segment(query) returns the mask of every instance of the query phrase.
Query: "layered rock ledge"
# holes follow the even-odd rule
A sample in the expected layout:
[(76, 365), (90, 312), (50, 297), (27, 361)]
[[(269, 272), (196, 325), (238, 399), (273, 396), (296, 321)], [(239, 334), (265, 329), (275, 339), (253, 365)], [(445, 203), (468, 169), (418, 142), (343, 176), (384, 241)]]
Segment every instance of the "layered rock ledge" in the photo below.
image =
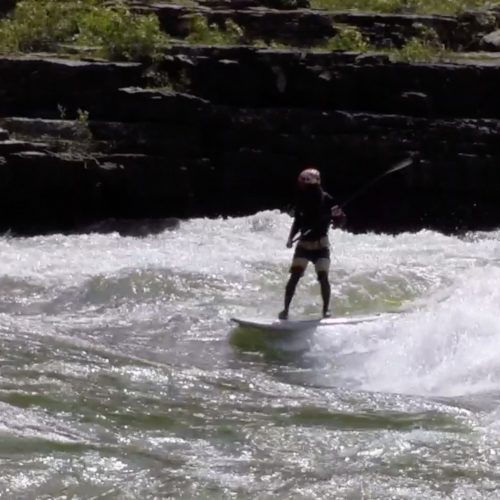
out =
[[(375, 230), (393, 231), (429, 228), (451, 231), (495, 227), (500, 224), (499, 196), (500, 192), (500, 54), (486, 53), (458, 56), (448, 63), (395, 63), (388, 54), (338, 52), (301, 48), (270, 49), (247, 46), (212, 47), (192, 46), (179, 41), (155, 63), (107, 63), (41, 55), (0, 57), (0, 231), (28, 234), (53, 231), (118, 230), (126, 234), (128, 221), (143, 220), (138, 233), (156, 232), (175, 224), (175, 218), (248, 214), (263, 209), (288, 209), (293, 200), (296, 175), (306, 165), (315, 165), (322, 170), (325, 187), (342, 200), (402, 158), (412, 156), (415, 165), (384, 179), (347, 207), (350, 230)], [(189, 11), (165, 17), (175, 7), (158, 5), (140, 7), (157, 10), (167, 30), (179, 30)], [(450, 45), (473, 39), (455, 18), (439, 18), (444, 27), (454, 23), (455, 29), (441, 28)], [(359, 26), (366, 22), (367, 15), (337, 14), (357, 17)], [(228, 15), (212, 9), (206, 15)], [(386, 22), (395, 23), (394, 16), (384, 16)], [(396, 29), (389, 38), (397, 44)]]

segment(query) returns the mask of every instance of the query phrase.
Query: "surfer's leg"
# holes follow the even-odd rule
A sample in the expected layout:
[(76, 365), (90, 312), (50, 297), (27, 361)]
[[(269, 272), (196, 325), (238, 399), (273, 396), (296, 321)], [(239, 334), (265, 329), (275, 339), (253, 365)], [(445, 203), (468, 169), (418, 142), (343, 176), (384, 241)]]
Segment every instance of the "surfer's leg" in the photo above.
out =
[(331, 288), (328, 276), (328, 272), (324, 271), (320, 271), (318, 274), (318, 280), (320, 284), (321, 289), (321, 293), (323, 304), (323, 317), (330, 317), (330, 311), (329, 309), (331, 292)]
[(308, 251), (303, 248), (300, 241), (295, 250), (290, 270), (290, 276), (285, 289), (284, 309), (278, 315), (279, 319), (285, 320), (288, 319), (289, 309), (292, 300), (295, 293), (296, 287), (300, 279), (303, 275), (308, 265), (310, 258)]
[(278, 318), (284, 320), (288, 319), (289, 309), (292, 300), (295, 293), (296, 287), (299, 281), (303, 274), (303, 269), (298, 267), (297, 269), (292, 267), (289, 280), (288, 281), (285, 290), (284, 309), (279, 314)]
[(314, 264), (321, 290), (321, 294), (323, 303), (323, 317), (330, 317), (330, 306), (331, 288), (329, 280), (330, 258), (330, 253), (329, 248), (323, 248), (318, 253), (318, 257)]

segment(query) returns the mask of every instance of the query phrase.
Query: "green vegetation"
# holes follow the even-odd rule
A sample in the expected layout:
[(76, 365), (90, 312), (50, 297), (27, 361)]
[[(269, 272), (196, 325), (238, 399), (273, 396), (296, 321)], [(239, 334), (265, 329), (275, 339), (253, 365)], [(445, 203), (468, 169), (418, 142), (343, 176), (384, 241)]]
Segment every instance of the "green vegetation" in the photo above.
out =
[(138, 15), (131, 12), (124, 3), (119, 2), (112, 6), (106, 4), (101, 0), (21, 0), (11, 16), (0, 21), (0, 53), (45, 51), (60, 52), (62, 44), (90, 45), (97, 55), (113, 60), (134, 60), (154, 57), (158, 50), (167, 45), (168, 39), (161, 31), (157, 17), (153, 15)]
[(154, 57), (159, 49), (167, 45), (167, 39), (160, 29), (158, 18), (154, 15), (141, 16), (131, 13), (124, 5), (112, 8), (106, 7), (95, 8), (83, 16), (79, 24), (79, 32), (76, 38), (77, 42), (81, 44), (98, 45), (102, 50), (103, 56), (109, 59), (116, 60), (124, 59), (129, 60), (135, 60), (147, 57)]
[(275, 40), (271, 40), (255, 39), (250, 42), (253, 47), (265, 49), (281, 50), (285, 50), (295, 47), (288, 44)]
[(150, 66), (144, 75), (146, 82), (146, 88), (150, 89), (172, 91), (170, 90), (174, 90), (173, 82), (168, 74), (159, 70), (156, 66)]
[[(440, 40), (435, 30), (424, 26), (421, 26), (417, 35), (413, 37), (402, 47), (398, 49), (382, 50), (378, 50), (378, 52), (385, 52), (393, 61), (406, 62), (413, 62), (436, 61), (453, 58), (453, 53), (447, 50)], [(346, 25), (341, 25), (337, 35), (329, 40), (326, 44), (318, 48), (319, 50), (365, 52), (372, 50), (377, 51), (370, 43), (368, 39), (355, 27)]]
[(226, 20), (223, 30), (214, 24), (209, 25), (205, 17), (198, 15), (192, 18), (190, 34), (187, 38), (186, 41), (193, 44), (214, 45), (228, 45), (240, 43), (244, 38), (244, 33), (241, 27), (239, 27), (233, 20)]
[[(169, 43), (169, 39), (161, 30), (157, 16), (153, 14), (136, 14), (125, 0), (19, 0), (13, 13), (7, 18), (0, 20), (0, 53), (13, 53), (44, 52), (89, 54), (112, 60), (154, 60)], [(455, 13), (468, 8), (486, 7), (500, 4), (500, 0), (310, 0), (311, 7), (333, 10), (351, 10), (402, 13), (426, 13), (430, 12)], [(203, 15), (194, 15), (191, 21), (190, 34), (186, 39), (186, 43), (210, 45), (250, 44), (257, 47), (284, 48), (290, 47), (278, 41), (250, 40), (241, 27), (228, 18), (223, 24), (210, 24)], [(407, 61), (422, 61), (441, 59), (447, 53), (435, 33), (427, 32), (423, 28), (422, 33), (409, 40), (403, 48), (389, 52), (393, 59)], [(321, 47), (322, 50), (364, 52), (372, 49), (370, 43), (356, 27), (342, 26), (337, 34)], [(280, 6), (296, 7), (307, 4), (308, 0), (280, 0)], [(495, 19), (490, 19), (485, 12), (485, 23), (493, 29), (495, 25)], [(178, 0), (181, 4), (193, 0)]]
[(424, 26), (421, 26), (419, 35), (416, 37), (412, 37), (404, 46), (399, 49), (391, 51), (390, 55), (393, 60), (408, 62), (417, 62), (441, 60), (450, 55), (450, 53), (441, 42), (435, 30)]
[(339, 28), (339, 32), (335, 36), (330, 39), (324, 47), (326, 50), (335, 51), (349, 51), (364, 52), (369, 51), (371, 47), (369, 42), (357, 28), (350, 26), (336, 26)]
[(340, 11), (347, 10), (353, 10), (370, 12), (395, 13), (432, 13), (453, 14), (461, 12), (468, 9), (483, 8), (498, 4), (498, 0), (412, 0), (311, 0), (311, 6), (315, 8)]
[(425, 62), (443, 60), (449, 52), (446, 51), (443, 46), (438, 46), (430, 44), (426, 41), (418, 38), (411, 38), (401, 49), (395, 50), (390, 52), (391, 59), (395, 61), (410, 62)]
[(77, 111), (78, 119), (79, 123), (80, 123), (83, 125), (88, 126), (89, 120), (89, 112), (85, 110), (79, 109)]
[(59, 104), (58, 103), (57, 109), (58, 107), (59, 116), (61, 120), (65, 120), (66, 118), (67, 111), (65, 107), (63, 105)]

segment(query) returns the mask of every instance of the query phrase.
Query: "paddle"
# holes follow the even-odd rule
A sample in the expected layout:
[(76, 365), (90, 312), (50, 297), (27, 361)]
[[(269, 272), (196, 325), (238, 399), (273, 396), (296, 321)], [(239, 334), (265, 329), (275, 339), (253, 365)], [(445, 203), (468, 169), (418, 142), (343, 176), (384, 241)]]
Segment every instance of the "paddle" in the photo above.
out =
[[(390, 174), (404, 169), (413, 164), (414, 159), (410, 157), (399, 162), (387, 170), (372, 179), (355, 192), (342, 203), (339, 207), (343, 209), (344, 208), (353, 201), (366, 191), (374, 184), (384, 177)], [(292, 243), (296, 243), (300, 238), (302, 236), (306, 235), (311, 231), (307, 231), (292, 240)]]
[(395, 165), (386, 171), (376, 177), (365, 184), (345, 201), (340, 205), (340, 208), (344, 208), (350, 203), (357, 198), (367, 190), (374, 184), (387, 175), (404, 169), (413, 164), (413, 158), (406, 158)]

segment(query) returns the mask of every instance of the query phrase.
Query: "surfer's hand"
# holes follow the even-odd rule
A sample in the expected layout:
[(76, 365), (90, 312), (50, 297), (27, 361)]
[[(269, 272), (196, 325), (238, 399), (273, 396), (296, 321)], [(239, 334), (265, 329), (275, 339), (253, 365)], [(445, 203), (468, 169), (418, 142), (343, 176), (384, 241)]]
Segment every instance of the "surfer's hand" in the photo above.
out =
[(288, 248), (292, 248), (293, 246), (293, 241), (290, 237), (287, 241), (286, 246)]
[(344, 217), (345, 215), (341, 207), (337, 205), (336, 205), (331, 208), (331, 216), (337, 218)]
[(340, 206), (336, 205), (331, 208), (331, 219), (332, 226), (333, 228), (340, 227), (340, 228), (344, 227), (344, 226), (346, 222), (346, 216), (344, 212)]

